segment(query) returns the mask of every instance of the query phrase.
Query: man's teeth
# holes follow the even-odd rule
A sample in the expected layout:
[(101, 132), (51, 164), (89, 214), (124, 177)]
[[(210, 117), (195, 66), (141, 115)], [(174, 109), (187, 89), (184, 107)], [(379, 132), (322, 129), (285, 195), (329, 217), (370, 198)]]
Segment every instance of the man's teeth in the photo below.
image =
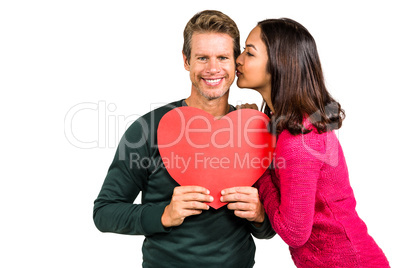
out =
[(211, 83), (215, 83), (219, 82), (222, 78), (218, 79), (211, 80), (205, 79), (207, 82)]

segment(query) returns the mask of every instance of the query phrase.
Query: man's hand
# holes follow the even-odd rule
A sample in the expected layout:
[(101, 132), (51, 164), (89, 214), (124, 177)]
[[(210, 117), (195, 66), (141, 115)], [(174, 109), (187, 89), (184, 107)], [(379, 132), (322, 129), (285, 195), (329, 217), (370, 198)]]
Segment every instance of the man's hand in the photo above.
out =
[(205, 202), (213, 202), (213, 197), (209, 195), (210, 192), (206, 188), (198, 186), (179, 186), (174, 189), (173, 195), (170, 204), (166, 206), (161, 218), (162, 226), (167, 227), (178, 226), (182, 224), (185, 218), (190, 216), (195, 215), (201, 214), (203, 210), (208, 210), (209, 206)]
[(227, 204), (228, 209), (234, 210), (234, 214), (239, 217), (247, 219), (247, 220), (258, 224), (263, 222), (265, 218), (265, 211), (263, 206), (259, 199), (258, 190), (253, 187), (234, 187), (232, 188), (225, 189), (221, 191), (222, 196), (220, 200), (222, 202), (229, 202), (228, 206)]

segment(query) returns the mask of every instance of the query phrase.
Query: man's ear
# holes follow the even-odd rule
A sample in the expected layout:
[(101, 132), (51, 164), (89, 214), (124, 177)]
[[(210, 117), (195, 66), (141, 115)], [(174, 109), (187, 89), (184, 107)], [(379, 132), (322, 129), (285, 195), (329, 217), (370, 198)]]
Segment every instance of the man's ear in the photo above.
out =
[(185, 52), (182, 52), (184, 64), (184, 68), (188, 71), (190, 71), (190, 65), (188, 60), (185, 54), (183, 53)]

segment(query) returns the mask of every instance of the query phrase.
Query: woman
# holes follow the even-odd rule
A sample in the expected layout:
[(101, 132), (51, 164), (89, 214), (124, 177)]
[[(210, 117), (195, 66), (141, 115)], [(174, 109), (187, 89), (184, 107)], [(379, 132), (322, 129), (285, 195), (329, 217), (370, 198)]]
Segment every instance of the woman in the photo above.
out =
[(297, 267), (390, 267), (384, 254), (367, 231), (366, 225), (359, 217), (355, 209), (356, 202), (349, 181), (347, 168), (341, 147), (333, 131), (341, 127), (344, 113), (340, 105), (330, 95), (325, 87), (323, 75), (314, 39), (302, 25), (290, 19), (273, 19), (260, 22), (249, 34), (244, 52), (236, 59), (239, 88), (250, 88), (259, 92), (264, 100), (265, 111), (271, 118), (271, 130), (277, 133), (276, 156), (273, 169), (269, 169), (258, 182), (259, 194), (268, 216), (274, 229), (289, 246), (293, 261)]

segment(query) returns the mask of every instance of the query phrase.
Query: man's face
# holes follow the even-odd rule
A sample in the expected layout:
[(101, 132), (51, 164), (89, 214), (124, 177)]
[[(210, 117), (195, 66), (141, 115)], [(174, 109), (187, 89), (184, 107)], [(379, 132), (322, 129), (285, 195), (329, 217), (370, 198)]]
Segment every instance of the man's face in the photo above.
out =
[(195, 94), (200, 97), (210, 100), (219, 98), (227, 94), (229, 89), (235, 78), (235, 64), (233, 44), (233, 40), (229, 35), (220, 33), (194, 33), (192, 37), (191, 57), (189, 63), (187, 60), (187, 56), (183, 55), (185, 67), (190, 73), (190, 78), (192, 82), (192, 94)]

